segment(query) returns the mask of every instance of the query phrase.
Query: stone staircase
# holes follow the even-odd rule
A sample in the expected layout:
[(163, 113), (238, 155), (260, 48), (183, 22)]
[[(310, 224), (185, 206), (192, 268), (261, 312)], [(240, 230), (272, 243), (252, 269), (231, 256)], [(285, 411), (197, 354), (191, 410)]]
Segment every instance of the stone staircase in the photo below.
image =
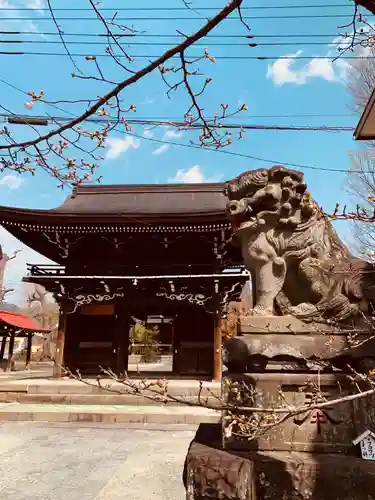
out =
[[(161, 403), (145, 396), (126, 394), (122, 385), (112, 381), (108, 381), (109, 391), (97, 386), (94, 379), (90, 382), (95, 385), (87, 385), (74, 379), (65, 378), (60, 380), (39, 377), (23, 378), (21, 373), (16, 373), (7, 377), (0, 375), (0, 421), (13, 420), (25, 421), (119, 423), (182, 424), (198, 424), (206, 422), (219, 422), (221, 413), (203, 407), (188, 405), (197, 401), (199, 392), (199, 382), (195, 380), (169, 380), (168, 385), (168, 393), (179, 400), (167, 403)], [(209, 405), (217, 405), (220, 392), (220, 382), (204, 382), (200, 397), (202, 402)], [(24, 377), (30, 376), (31, 372), (25, 372)]]

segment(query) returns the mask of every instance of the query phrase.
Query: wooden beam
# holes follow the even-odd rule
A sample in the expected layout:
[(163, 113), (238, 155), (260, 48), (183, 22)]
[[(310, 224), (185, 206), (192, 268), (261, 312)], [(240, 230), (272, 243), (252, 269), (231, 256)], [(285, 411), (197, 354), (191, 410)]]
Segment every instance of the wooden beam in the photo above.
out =
[(56, 345), (54, 365), (53, 372), (53, 378), (61, 378), (63, 375), (64, 353), (65, 342), (66, 322), (66, 313), (61, 309), (59, 319), (59, 324), (56, 339)]
[(115, 371), (118, 376), (123, 375), (127, 370), (128, 351), (129, 341), (129, 335), (130, 315), (127, 310), (120, 310), (116, 320), (115, 331), (115, 336), (116, 362), (116, 366)]
[(214, 341), (213, 345), (214, 349), (213, 356), (213, 380), (220, 381), (222, 377), (222, 335), (221, 322), (220, 317), (217, 317), (215, 322), (214, 335)]
[(0, 350), (0, 360), (2, 360), (4, 359), (4, 355), (7, 341), (7, 337), (3, 335)]
[(27, 336), (27, 342), (26, 361), (26, 367), (27, 369), (29, 365), (31, 360), (32, 344), (32, 342), (33, 334), (29, 333)]
[(11, 334), (9, 342), (8, 355), (8, 362), (7, 371), (11, 371), (12, 364), (12, 360), (14, 349), (14, 344), (15, 338), (14, 334)]

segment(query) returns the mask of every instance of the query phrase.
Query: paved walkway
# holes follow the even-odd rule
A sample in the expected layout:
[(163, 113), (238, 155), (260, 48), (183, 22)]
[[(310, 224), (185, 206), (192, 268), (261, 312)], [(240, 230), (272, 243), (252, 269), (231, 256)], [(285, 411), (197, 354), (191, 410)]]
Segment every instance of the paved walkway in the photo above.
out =
[(185, 494), (182, 481), (183, 464), (190, 442), (194, 437), (195, 429), (186, 427), (182, 430), (176, 430), (172, 425), (166, 430), (157, 430), (127, 426), (81, 426), (58, 424), (4, 423), (0, 426), (0, 500), (185, 500)]

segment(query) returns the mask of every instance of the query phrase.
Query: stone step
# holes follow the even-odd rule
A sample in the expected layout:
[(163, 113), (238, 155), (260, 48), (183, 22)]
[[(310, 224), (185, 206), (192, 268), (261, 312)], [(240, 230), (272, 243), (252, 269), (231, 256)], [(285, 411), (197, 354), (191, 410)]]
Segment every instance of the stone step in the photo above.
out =
[[(55, 395), (59, 394), (64, 395), (93, 394), (108, 394), (108, 391), (99, 387), (95, 384), (95, 380), (91, 380), (93, 385), (88, 385), (74, 379), (64, 379), (60, 380), (52, 379), (16, 379), (12, 380), (0, 378), (0, 395), (6, 393), (45, 394)], [(168, 383), (168, 392), (172, 395), (187, 397), (196, 396), (200, 391), (199, 382), (195, 380), (170, 380)], [(204, 381), (201, 393), (201, 397), (209, 397), (213, 394), (217, 396), (221, 394), (221, 386), (220, 382)], [(102, 381), (102, 385), (107, 385), (113, 389), (124, 392), (124, 385), (109, 380), (108, 383)]]
[[(60, 404), (67, 405), (71, 404), (76, 405), (123, 405), (140, 406), (138, 405), (151, 406), (160, 405), (161, 403), (145, 397), (126, 394), (121, 395), (115, 394), (51, 394), (30, 393), (10, 392), (2, 392), (0, 395), (0, 403), (12, 403), (16, 402), (24, 404)], [(169, 406), (186, 406), (185, 402), (190, 403), (197, 401), (197, 396), (181, 396), (182, 402), (172, 402), (165, 403)], [(216, 397), (206, 397), (201, 400), (210, 405), (220, 404)]]
[(198, 425), (202, 423), (220, 423), (220, 413), (216, 411), (195, 407), (167, 406), (140, 406), (110, 405), (106, 406), (98, 405), (78, 405), (26, 404), (12, 403), (0, 405), (0, 422), (9, 421), (57, 422), (73, 422), (115, 424), (155, 424), (170, 425), (177, 424)]

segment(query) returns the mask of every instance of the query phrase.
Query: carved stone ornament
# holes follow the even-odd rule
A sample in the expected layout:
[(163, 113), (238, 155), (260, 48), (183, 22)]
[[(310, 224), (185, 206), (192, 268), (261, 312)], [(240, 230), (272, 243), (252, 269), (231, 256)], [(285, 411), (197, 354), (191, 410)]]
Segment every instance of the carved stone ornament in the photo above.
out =
[(375, 289), (371, 264), (353, 257), (337, 235), (330, 222), (310, 196), (303, 180), (303, 173), (279, 166), (268, 169), (261, 169), (245, 172), (228, 183), (225, 191), (228, 198), (227, 211), (233, 227), (233, 242), (241, 248), (245, 265), (252, 276), (254, 302), (253, 315), (271, 316), (276, 315), (292, 315), (304, 319), (321, 319), (348, 320), (362, 312), (368, 313), (371, 309)]

